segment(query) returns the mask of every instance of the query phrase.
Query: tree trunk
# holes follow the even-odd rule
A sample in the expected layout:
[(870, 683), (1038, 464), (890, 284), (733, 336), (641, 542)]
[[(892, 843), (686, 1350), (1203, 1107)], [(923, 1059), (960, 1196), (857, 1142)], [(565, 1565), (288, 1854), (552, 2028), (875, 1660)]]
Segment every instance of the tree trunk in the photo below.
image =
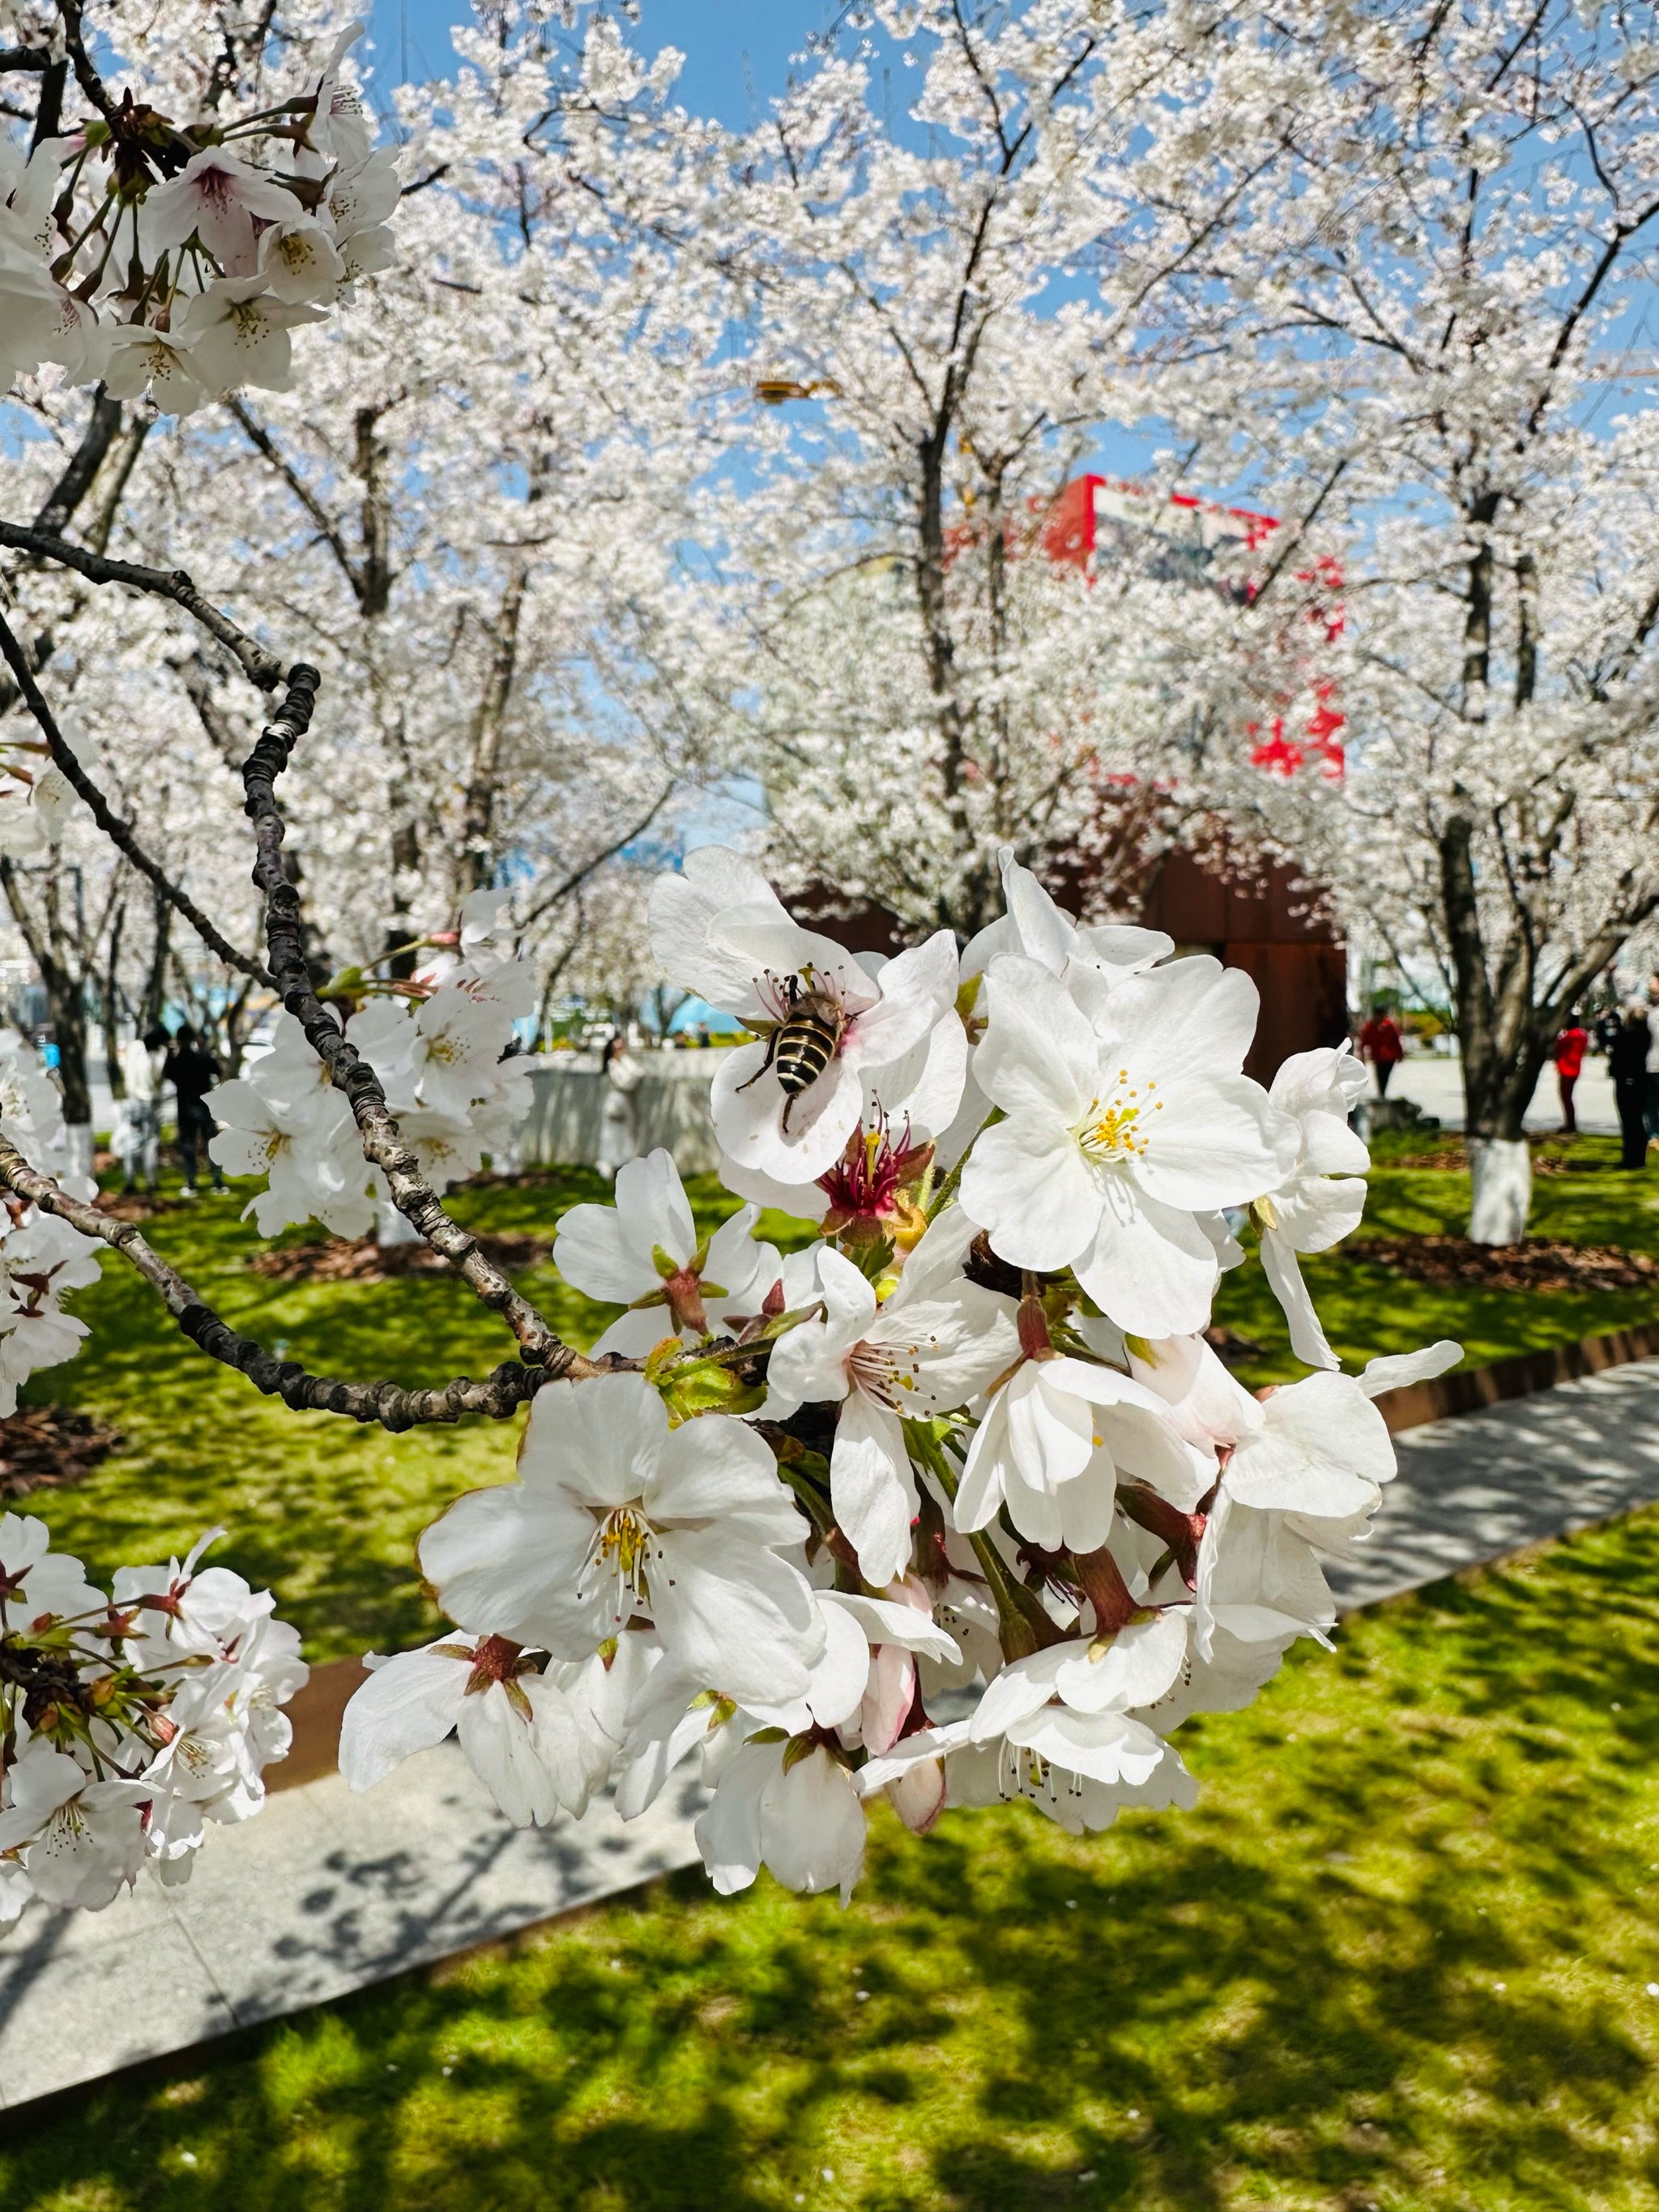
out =
[(118, 1043), (120, 990), (118, 974), (125, 919), (125, 903), (116, 907), (112, 924), (109, 945), (100, 981), (100, 1017), (102, 1024), (106, 1079), (112, 1099), (120, 1100), (127, 1095)]
[(1525, 1237), (1530, 1205), (1532, 1178), (1529, 1148), (1525, 1139), (1480, 1139), (1470, 1136), (1467, 1141), (1472, 1182), (1472, 1205), (1468, 1233), (1470, 1242), (1492, 1247), (1507, 1247), (1520, 1243)]
[(48, 875), (45, 929), (26, 904), (15, 866), (9, 860), (0, 856), (0, 884), (40, 975), (47, 1001), (49, 1017), (58, 1055), (58, 1073), (66, 1123), (70, 1127), (72, 1148), (87, 1144), (84, 1134), (91, 1122), (91, 1103), (87, 1064), (86, 983), (62, 955), (63, 939), (58, 927), (55, 872)]
[(154, 933), (151, 961), (137, 1016), (138, 1032), (142, 1036), (161, 1023), (166, 997), (166, 969), (169, 952), (173, 908), (157, 893), (153, 904)]
[(62, 1090), (72, 1167), (77, 1173), (89, 1172), (92, 1106), (87, 1062), (87, 1042), (84, 996), (77, 986), (70, 994), (58, 995), (48, 985), (48, 999), (58, 1054), (58, 1074)]

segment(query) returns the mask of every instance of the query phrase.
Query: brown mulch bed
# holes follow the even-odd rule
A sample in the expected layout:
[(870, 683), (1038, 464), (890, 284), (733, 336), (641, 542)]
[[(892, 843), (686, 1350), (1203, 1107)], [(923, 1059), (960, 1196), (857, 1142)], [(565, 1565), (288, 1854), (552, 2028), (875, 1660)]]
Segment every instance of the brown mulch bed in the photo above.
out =
[(135, 1222), (143, 1221), (157, 1214), (185, 1211), (204, 1201), (193, 1201), (173, 1196), (106, 1190), (100, 1191), (95, 1202), (100, 1211), (118, 1220)]
[(122, 1435), (80, 1411), (51, 1405), (21, 1407), (12, 1417), (0, 1420), (0, 1499), (15, 1498), (39, 1488), (70, 1486), (82, 1481), (105, 1456), (122, 1444)]
[[(1402, 1152), (1400, 1159), (1385, 1159), (1382, 1164), (1387, 1168), (1451, 1168), (1454, 1176), (1468, 1170), (1468, 1155), (1460, 1145), (1457, 1151), (1441, 1151), (1437, 1152)], [(1591, 1168), (1589, 1160), (1570, 1159), (1562, 1152), (1533, 1152), (1533, 1175), (1582, 1175)]]
[(1618, 1291), (1659, 1289), (1659, 1262), (1644, 1254), (1613, 1248), (1574, 1245), (1560, 1239), (1534, 1238), (1514, 1247), (1486, 1247), (1452, 1236), (1422, 1236), (1403, 1239), (1367, 1238), (1348, 1247), (1352, 1257), (1431, 1284), (1468, 1284), (1500, 1291)]
[[(258, 1253), (246, 1262), (250, 1272), (284, 1283), (347, 1282), (376, 1283), (398, 1278), (453, 1273), (447, 1261), (424, 1243), (400, 1244), (382, 1248), (370, 1239), (332, 1240), (293, 1245)], [(480, 1249), (493, 1263), (512, 1273), (543, 1265), (551, 1252), (551, 1241), (529, 1233), (511, 1232), (477, 1239)]]

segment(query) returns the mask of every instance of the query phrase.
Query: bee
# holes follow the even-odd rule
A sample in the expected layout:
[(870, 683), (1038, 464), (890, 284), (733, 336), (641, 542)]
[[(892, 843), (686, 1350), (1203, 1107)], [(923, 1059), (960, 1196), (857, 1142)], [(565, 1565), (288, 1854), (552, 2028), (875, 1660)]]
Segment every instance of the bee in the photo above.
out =
[(738, 1088), (745, 1091), (772, 1069), (786, 1097), (781, 1128), (787, 1135), (793, 1103), (818, 1079), (839, 1049), (848, 1019), (837, 998), (826, 992), (803, 988), (799, 976), (789, 976), (783, 985), (785, 1016), (770, 1031), (765, 1059), (755, 1075)]

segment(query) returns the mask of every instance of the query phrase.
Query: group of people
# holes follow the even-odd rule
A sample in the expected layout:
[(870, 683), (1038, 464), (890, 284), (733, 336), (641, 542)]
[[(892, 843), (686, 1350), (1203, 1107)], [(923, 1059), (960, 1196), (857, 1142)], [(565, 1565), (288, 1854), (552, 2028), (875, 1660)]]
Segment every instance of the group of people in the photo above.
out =
[[(1644, 1167), (1650, 1143), (1659, 1142), (1659, 971), (1650, 978), (1645, 999), (1606, 1011), (1595, 1023), (1594, 1047), (1606, 1054), (1613, 1085), (1621, 1133), (1621, 1167), (1635, 1170)], [(1557, 1074), (1564, 1134), (1577, 1134), (1576, 1091), (1593, 1038), (1577, 1013), (1572, 1013), (1555, 1041), (1552, 1054)], [(1386, 1097), (1393, 1072), (1406, 1054), (1402, 1032), (1393, 1015), (1379, 1003), (1360, 1030), (1358, 1053), (1372, 1066), (1378, 1097)]]
[[(1650, 978), (1645, 1004), (1638, 1001), (1604, 1014), (1596, 1024), (1597, 1042), (1607, 1051), (1621, 1132), (1621, 1168), (1638, 1170), (1644, 1167), (1649, 1143), (1659, 1140), (1659, 971)], [(1582, 1066), (1583, 1049), (1579, 1048), (1578, 1065)], [(1559, 1040), (1557, 1066), (1561, 1068)]]
[[(1659, 1140), (1659, 974), (1650, 978), (1646, 999), (1606, 1010), (1594, 1023), (1594, 1047), (1607, 1055), (1621, 1133), (1621, 1169), (1638, 1171), (1644, 1167), (1650, 1143)], [(1592, 1034), (1575, 1012), (1558, 1036), (1552, 1054), (1557, 1073), (1564, 1134), (1577, 1133), (1575, 1091), (1592, 1043)]]
[(158, 1024), (127, 1042), (119, 1058), (126, 1097), (115, 1102), (111, 1146), (122, 1170), (124, 1190), (155, 1194), (158, 1178), (163, 1092), (173, 1088), (185, 1199), (197, 1195), (198, 1153), (208, 1170), (216, 1194), (227, 1189), (222, 1170), (207, 1149), (217, 1127), (204, 1102), (221, 1079), (218, 1067), (193, 1026), (186, 1022), (173, 1035)]

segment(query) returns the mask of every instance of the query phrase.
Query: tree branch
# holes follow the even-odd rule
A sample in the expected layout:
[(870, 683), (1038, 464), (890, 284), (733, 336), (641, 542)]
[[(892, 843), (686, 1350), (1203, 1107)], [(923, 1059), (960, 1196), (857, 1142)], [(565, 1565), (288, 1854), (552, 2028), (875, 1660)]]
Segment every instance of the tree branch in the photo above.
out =
[(209, 949), (226, 964), (264, 986), (274, 988), (274, 977), (260, 964), (233, 946), (197, 905), (136, 842), (129, 825), (114, 816), (100, 790), (91, 781), (63, 736), (30, 669), (20, 642), (0, 615), (0, 653), (9, 667), (25, 702), (47, 741), (53, 763), (89, 809), (99, 829), (167, 902), (185, 919)]
[(90, 417), (77, 448), (34, 520), (33, 529), (52, 537), (60, 537), (89, 489), (122, 423), (122, 403), (111, 398), (100, 382), (94, 394)]
[(70, 568), (96, 584), (113, 582), (170, 599), (210, 633), (234, 654), (252, 682), (262, 690), (274, 691), (282, 682), (283, 663), (253, 641), (232, 621), (203, 598), (186, 571), (166, 571), (112, 559), (35, 529), (0, 520), (0, 544)]
[(204, 1352), (246, 1376), (263, 1395), (279, 1396), (292, 1411), (324, 1411), (399, 1432), (418, 1425), (453, 1422), (467, 1413), (507, 1419), (555, 1375), (550, 1368), (507, 1362), (482, 1382), (459, 1376), (440, 1388), (410, 1391), (388, 1381), (363, 1383), (313, 1375), (296, 1362), (280, 1360), (255, 1340), (239, 1334), (200, 1299), (187, 1280), (149, 1245), (136, 1223), (116, 1221), (93, 1205), (70, 1199), (49, 1176), (31, 1168), (12, 1145), (0, 1139), (0, 1182), (21, 1196), (117, 1251), (156, 1291), (182, 1333)]
[(306, 1036), (353, 1109), (366, 1159), (385, 1175), (394, 1204), (427, 1242), (461, 1273), (482, 1303), (501, 1316), (520, 1342), (522, 1357), (552, 1376), (589, 1376), (602, 1370), (559, 1339), (542, 1316), (481, 1252), (475, 1238), (450, 1216), (422, 1175), (415, 1154), (404, 1145), (374, 1069), (349, 1044), (316, 994), (305, 957), (299, 896), (283, 870), (283, 818), (275, 796), (275, 782), (310, 723), (319, 673), (301, 663), (291, 671), (283, 703), (242, 769), (246, 811), (254, 824), (258, 852), (252, 878), (265, 899), (265, 927), (270, 967), (285, 1006), (300, 1022)]

